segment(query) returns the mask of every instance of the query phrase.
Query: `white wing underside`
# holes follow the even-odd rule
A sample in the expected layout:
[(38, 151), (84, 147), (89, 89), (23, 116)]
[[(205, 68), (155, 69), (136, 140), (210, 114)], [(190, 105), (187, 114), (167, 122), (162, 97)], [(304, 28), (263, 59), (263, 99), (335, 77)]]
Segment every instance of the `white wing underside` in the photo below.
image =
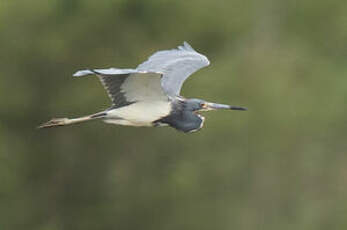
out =
[(121, 86), (121, 90), (126, 98), (130, 101), (149, 101), (147, 102), (156, 101), (168, 101), (168, 98), (162, 89), (160, 82), (161, 75), (154, 73), (135, 73), (126, 78), (125, 82)]

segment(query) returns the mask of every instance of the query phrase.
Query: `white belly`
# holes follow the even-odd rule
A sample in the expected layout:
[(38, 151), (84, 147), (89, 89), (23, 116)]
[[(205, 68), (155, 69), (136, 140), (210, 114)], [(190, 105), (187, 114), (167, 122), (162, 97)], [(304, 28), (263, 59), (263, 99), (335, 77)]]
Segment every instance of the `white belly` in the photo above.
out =
[(107, 116), (104, 118), (104, 122), (122, 125), (139, 126), (153, 126), (152, 122), (157, 120), (168, 115), (171, 111), (171, 107), (168, 101), (151, 101), (149, 102), (143, 101), (141, 102), (136, 102), (130, 105), (111, 110), (107, 112)]

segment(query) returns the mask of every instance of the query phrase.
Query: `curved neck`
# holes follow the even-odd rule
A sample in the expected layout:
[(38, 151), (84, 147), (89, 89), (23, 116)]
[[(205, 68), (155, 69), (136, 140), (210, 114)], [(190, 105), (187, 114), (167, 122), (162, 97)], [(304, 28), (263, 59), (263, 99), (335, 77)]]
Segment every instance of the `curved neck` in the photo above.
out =
[(187, 132), (191, 132), (199, 130), (202, 126), (204, 121), (203, 117), (190, 111), (188, 111), (184, 110), (185, 106), (184, 107), (184, 102), (180, 101), (178, 102), (173, 102), (172, 106), (172, 110), (170, 114), (169, 115), (158, 120), (153, 123), (158, 124), (163, 124), (161, 123), (167, 124), (176, 129), (180, 131)]

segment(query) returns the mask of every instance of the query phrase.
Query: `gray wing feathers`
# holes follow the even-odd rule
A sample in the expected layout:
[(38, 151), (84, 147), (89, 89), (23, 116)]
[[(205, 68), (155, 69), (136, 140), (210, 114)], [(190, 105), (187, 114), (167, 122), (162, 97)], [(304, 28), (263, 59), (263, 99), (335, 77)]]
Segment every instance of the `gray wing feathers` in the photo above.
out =
[[(122, 69), (110, 68), (108, 69), (95, 69), (81, 70), (77, 72), (72, 76), (77, 77), (85, 76), (93, 74), (97, 75), (102, 84), (106, 90), (108, 95), (113, 103), (113, 107), (111, 108), (116, 108), (131, 104), (133, 101), (127, 100), (121, 87), (124, 82), (130, 75), (134, 73), (138, 73), (139, 71), (132, 69)], [(117, 75), (116, 77), (113, 75)]]
[(209, 65), (209, 60), (203, 55), (197, 52), (186, 42), (184, 42), (183, 46), (180, 46), (176, 49), (171, 50), (159, 51), (150, 56), (148, 60), (137, 67), (137, 70), (142, 71), (146, 71), (162, 73), (163, 75), (161, 83), (164, 91), (170, 96), (174, 96), (179, 95), (182, 86), (184, 82), (191, 74), (204, 67)]
[(107, 92), (109, 97), (111, 98), (113, 104), (113, 108), (116, 108), (128, 105), (134, 102), (132, 101), (127, 100), (127, 99), (122, 91), (121, 87), (124, 82), (129, 76), (131, 74), (123, 74), (116, 77), (103, 75), (98, 75), (99, 80), (100, 80)]
[(96, 69), (82, 70), (77, 72), (72, 76), (78, 77), (90, 75), (92, 74), (97, 76), (106, 90), (109, 96), (113, 103), (112, 109), (122, 107), (133, 103), (137, 101), (156, 100), (167, 100), (167, 96), (165, 95), (163, 90), (161, 86), (161, 74), (149, 72), (150, 71), (142, 71), (134, 69), (121, 69), (112, 68), (108, 69)]
[[(82, 70), (76, 72), (73, 76), (78, 77), (84, 76), (92, 74), (96, 74), (102, 82), (115, 106), (124, 105), (131, 102), (127, 101), (125, 95), (126, 93), (126, 89), (122, 89), (122, 85), (126, 80), (130, 76), (141, 78), (140, 76), (135, 76), (138, 74), (153, 73), (162, 75), (160, 82), (161, 88), (166, 95), (173, 97), (179, 95), (181, 87), (186, 79), (193, 73), (203, 67), (209, 65), (209, 60), (203, 55), (197, 52), (186, 42), (182, 46), (178, 46), (177, 49), (158, 51), (148, 58), (148, 60), (141, 64), (135, 69), (122, 69), (114, 68), (104, 69)], [(155, 81), (148, 80), (148, 83), (155, 84)], [(132, 84), (137, 87), (136, 83), (132, 80)], [(130, 85), (129, 90), (135, 89)], [(144, 81), (139, 79), (139, 83)]]

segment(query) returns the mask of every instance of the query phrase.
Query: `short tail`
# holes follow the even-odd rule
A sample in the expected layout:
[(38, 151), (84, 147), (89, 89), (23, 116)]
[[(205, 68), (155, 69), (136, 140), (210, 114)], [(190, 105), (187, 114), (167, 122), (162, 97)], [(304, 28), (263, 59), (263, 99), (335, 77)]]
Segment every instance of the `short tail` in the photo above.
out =
[(42, 128), (49, 128), (53, 127), (70, 125), (74, 124), (88, 121), (93, 120), (100, 118), (102, 118), (107, 114), (104, 112), (100, 112), (102, 113), (99, 113), (87, 116), (76, 118), (71, 119), (67, 118), (53, 118), (47, 122), (44, 123), (38, 126), (37, 128), (41, 129)]

